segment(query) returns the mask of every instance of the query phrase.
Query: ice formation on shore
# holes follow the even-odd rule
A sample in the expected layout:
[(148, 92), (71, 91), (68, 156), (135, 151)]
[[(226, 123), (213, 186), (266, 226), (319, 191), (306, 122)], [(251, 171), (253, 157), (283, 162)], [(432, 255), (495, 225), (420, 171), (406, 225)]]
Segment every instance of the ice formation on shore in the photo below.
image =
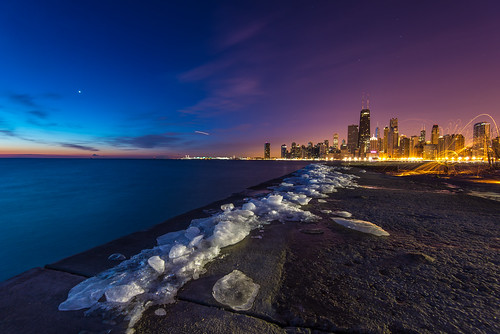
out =
[(273, 192), (261, 198), (251, 198), (238, 209), (231, 203), (220, 206), (222, 211), (205, 218), (194, 219), (186, 230), (171, 232), (157, 238), (157, 246), (147, 249), (114, 267), (82, 282), (69, 291), (67, 300), (60, 304), (59, 310), (63, 311), (90, 308), (90, 312), (98, 309), (122, 312), (128, 321), (131, 329), (145, 310), (154, 305), (161, 305), (174, 302), (178, 290), (189, 280), (196, 279), (205, 272), (204, 266), (218, 257), (222, 248), (239, 242), (249, 235), (252, 230), (275, 221), (283, 222), (292, 221), (310, 222), (316, 220), (318, 216), (300, 208), (314, 198), (324, 198), (329, 193), (335, 192), (336, 188), (356, 186), (354, 175), (340, 173), (340, 168), (312, 164), (294, 173), (292, 177), (286, 178), (279, 186), (271, 188)]
[(365, 233), (372, 234), (376, 236), (389, 236), (389, 233), (384, 230), (380, 227), (370, 222), (355, 219), (333, 218), (336, 223), (348, 228), (356, 230)]
[(254, 281), (239, 270), (233, 270), (230, 274), (226, 275), (217, 281), (213, 287), (212, 295), (220, 303), (228, 306), (235, 310), (249, 310), (252, 306), (260, 288), (260, 285), (253, 282)]
[(345, 211), (335, 211), (331, 212), (332, 214), (333, 215), (341, 217), (348, 218), (352, 216), (353, 215), (349, 212)]

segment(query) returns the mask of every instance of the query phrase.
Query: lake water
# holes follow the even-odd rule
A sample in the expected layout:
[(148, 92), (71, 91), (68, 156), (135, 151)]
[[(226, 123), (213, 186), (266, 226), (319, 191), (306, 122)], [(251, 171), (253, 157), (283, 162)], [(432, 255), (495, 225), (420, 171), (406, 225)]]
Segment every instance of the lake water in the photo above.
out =
[(234, 193), (267, 180), (288, 174), (307, 165), (308, 162), (262, 161), (184, 160), (97, 160), (65, 159), (0, 159), (0, 259), (2, 266), (0, 281), (36, 266), (42, 266), (139, 230), (146, 229), (179, 214), (224, 198)]

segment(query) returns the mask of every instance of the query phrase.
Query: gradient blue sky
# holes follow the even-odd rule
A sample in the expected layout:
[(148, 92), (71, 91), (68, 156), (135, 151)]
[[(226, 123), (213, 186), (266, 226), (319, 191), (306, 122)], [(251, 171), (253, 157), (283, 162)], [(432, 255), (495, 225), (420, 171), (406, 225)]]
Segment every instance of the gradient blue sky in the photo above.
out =
[[(440, 124), (443, 134), (461, 132), (471, 138), (471, 126), (461, 129), (475, 116), (486, 113), (499, 121), (500, 79), (500, 2), (495, 1), (168, 1), (30, 1), (0, 1), (0, 155), (29, 154), (102, 156), (176, 157), (186, 155), (217, 155), (262, 156), (264, 141), (271, 141), (273, 155), (278, 155), (280, 144), (317, 142), (332, 138), (334, 131), (345, 139), (347, 125), (358, 123), (362, 92), (369, 92), (373, 134), (377, 125), (384, 128), (392, 117), (399, 117), (400, 132), (409, 136), (418, 133), (424, 125), (429, 131), (433, 124)], [(477, 121), (492, 121), (483, 115)]]

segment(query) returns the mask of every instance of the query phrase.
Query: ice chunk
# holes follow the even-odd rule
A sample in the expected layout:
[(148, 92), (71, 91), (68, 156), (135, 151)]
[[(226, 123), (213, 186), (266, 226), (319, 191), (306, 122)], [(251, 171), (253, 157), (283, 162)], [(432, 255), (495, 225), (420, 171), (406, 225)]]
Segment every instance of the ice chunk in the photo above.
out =
[(148, 259), (148, 263), (154, 270), (160, 274), (161, 274), (164, 272), (165, 266), (165, 261), (158, 256), (153, 256)]
[(109, 260), (116, 261), (122, 261), (126, 259), (126, 256), (120, 253), (113, 253), (115, 254), (111, 254), (108, 258)]
[(370, 222), (354, 219), (334, 218), (333, 220), (337, 223), (345, 227), (356, 230), (361, 232), (366, 233), (372, 234), (378, 236), (389, 236), (389, 233), (384, 230), (378, 226)]
[(323, 199), (318, 199), (318, 201), (317, 199), (318, 203), (326, 203), (327, 201)]
[(107, 301), (114, 302), (122, 303), (126, 303), (135, 296), (140, 294), (144, 292), (142, 288), (134, 282), (126, 285), (122, 285), (114, 286), (106, 290), (105, 294)]
[(58, 309), (61, 311), (78, 310), (91, 307), (100, 299), (108, 285), (108, 282), (97, 277), (93, 277), (84, 281), (72, 288), (68, 294), (67, 300), (60, 304)]
[(308, 197), (304, 194), (297, 194), (293, 192), (287, 192), (285, 195), (286, 199), (290, 201), (295, 202), (301, 205), (307, 205), (312, 198)]
[(202, 240), (204, 236), (203, 235), (199, 235), (195, 237), (190, 241), (190, 242), (188, 246), (190, 247), (194, 247), (198, 246), (201, 241)]
[(340, 217), (348, 218), (352, 216), (353, 215), (349, 212), (345, 211), (333, 211), (332, 214)]
[(250, 202), (243, 204), (242, 209), (243, 210), (254, 211), (256, 208), (255, 204), (251, 202)]
[(252, 211), (248, 210), (238, 210), (236, 211), (237, 215), (238, 215), (244, 218), (248, 218), (255, 215), (256, 214)]
[(236, 224), (230, 221), (221, 221), (215, 228), (212, 236), (207, 240), (212, 241), (212, 244), (221, 248), (234, 244), (244, 239), (248, 235), (250, 231), (250, 227), (246, 224)]
[(174, 259), (185, 255), (189, 253), (191, 251), (184, 245), (180, 244), (176, 244), (170, 249), (169, 256), (170, 259)]
[(272, 195), (270, 195), (264, 200), (268, 203), (267, 204), (276, 206), (281, 204), (283, 199), (283, 196), (276, 194)]
[(218, 280), (213, 287), (212, 295), (220, 303), (228, 306), (235, 310), (250, 310), (261, 286), (255, 283), (254, 283), (252, 279), (246, 276), (245, 274), (238, 270), (233, 270), (231, 273)]
[(192, 226), (188, 228), (185, 233), (185, 237), (190, 240), (192, 240), (192, 239), (200, 234), (200, 229), (197, 227)]
[(234, 209), (234, 204), (232, 203), (227, 203), (229, 204), (225, 204), (221, 205), (221, 210), (226, 211), (232, 211), (230, 210)]
[(159, 309), (156, 309), (154, 313), (156, 314), (154, 315), (161, 316), (165, 316), (166, 314), (166, 310), (162, 308), (157, 308)]
[(321, 210), (322, 213), (328, 214), (332, 212), (332, 210)]
[(157, 242), (159, 246), (160, 245), (171, 244), (172, 243), (182, 235), (186, 232), (184, 230), (180, 230), (180, 231), (171, 232), (163, 235), (157, 238)]

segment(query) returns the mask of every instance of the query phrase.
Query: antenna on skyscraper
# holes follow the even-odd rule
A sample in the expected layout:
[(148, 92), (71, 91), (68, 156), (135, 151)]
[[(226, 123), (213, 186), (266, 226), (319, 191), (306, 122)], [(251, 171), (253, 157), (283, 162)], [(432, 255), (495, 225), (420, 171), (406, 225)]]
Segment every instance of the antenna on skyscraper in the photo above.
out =
[(369, 105), (369, 94), (367, 94), (367, 108), (365, 109), (369, 109), (370, 108)]

